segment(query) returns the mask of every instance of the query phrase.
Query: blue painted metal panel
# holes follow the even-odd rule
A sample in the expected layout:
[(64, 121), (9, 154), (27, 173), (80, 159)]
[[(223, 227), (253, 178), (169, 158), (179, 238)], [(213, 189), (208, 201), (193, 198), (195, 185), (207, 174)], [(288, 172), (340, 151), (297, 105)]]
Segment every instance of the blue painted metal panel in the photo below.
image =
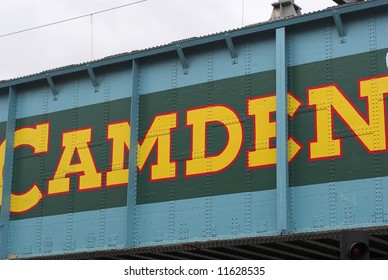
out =
[[(136, 247), (178, 243), (187, 242), (237, 238), (259, 236), (270, 236), (278, 233), (277, 227), (276, 210), (276, 190), (258, 192), (226, 195), (212, 197), (211, 210), (212, 221), (210, 225), (206, 223), (207, 215), (207, 202), (205, 198), (175, 201), (174, 214), (173, 236), (169, 236), (170, 202), (149, 204), (138, 206), (139, 220), (139, 230), (141, 233)], [(247, 211), (251, 211), (252, 218), (247, 221)], [(251, 197), (249, 205), (246, 204), (246, 198), (247, 194)]]
[(156, 92), (171, 89), (171, 74), (172, 68), (174, 64), (178, 63), (178, 55), (168, 54), (167, 53), (166, 57), (158, 57), (152, 60), (146, 60), (142, 61), (141, 65), (142, 73), (142, 94), (147, 94)]
[(27, 90), (19, 89), (19, 97), (17, 101), (17, 118), (21, 118), (25, 117), (42, 115), (43, 110), (43, 106), (47, 105), (48, 100), (53, 100), (53, 96), (49, 89), (47, 84), (46, 88), (45, 86), (34, 87)]
[(138, 228), (139, 235), (137, 239), (136, 247), (139, 247), (158, 244), (167, 244), (172, 241), (168, 239), (169, 221), (169, 203), (163, 203), (155, 205), (144, 205), (138, 206), (138, 212), (139, 217)]
[[(346, 182), (335, 182), (335, 194), (331, 194), (331, 184), (322, 184), (302, 187), (293, 189), (291, 206), (294, 214), (292, 223), (294, 226), (293, 230), (295, 233), (302, 232), (331, 230), (345, 228), (370, 227), (382, 225), (388, 223), (387, 214), (388, 205), (384, 203), (384, 217), (381, 221), (376, 221), (376, 200), (375, 189), (372, 187), (375, 183), (375, 179), (365, 179)], [(382, 180), (384, 198), (388, 190), (388, 177), (383, 177)], [(331, 206), (330, 199), (330, 195), (334, 195), (336, 203)]]
[(241, 76), (247, 73), (247, 68), (249, 68), (250, 73), (256, 73), (268, 71), (275, 69), (275, 40), (272, 35), (266, 34), (257, 39), (255, 38), (248, 40), (234, 40), (235, 48), (238, 55), (237, 63), (232, 65), (229, 52), (225, 47), (219, 46), (213, 53), (213, 80), (221, 80), (230, 77)]
[[(190, 73), (185, 76), (180, 66), (177, 70), (177, 87), (183, 87), (209, 82), (208, 72), (210, 66), (212, 73), (212, 81), (222, 80), (230, 77), (241, 76), (247, 73), (247, 67), (250, 73), (255, 73), (267, 71), (275, 69), (275, 40), (269, 36), (264, 36), (263, 38), (255, 39), (249, 41), (236, 43), (236, 50), (240, 57), (240, 61), (233, 65), (229, 59), (230, 55), (228, 50), (222, 43), (211, 47), (208, 51), (193, 52), (188, 52), (190, 67)], [(151, 64), (143, 63), (143, 74), (144, 86), (143, 93), (145, 94), (171, 89), (171, 73), (173, 66), (177, 64), (177, 58), (169, 60), (163, 58), (161, 62), (153, 60), (149, 62)], [(171, 69), (171, 71), (166, 71), (166, 69)]]
[[(213, 223), (210, 233), (206, 229), (206, 198), (175, 201), (175, 215), (174, 234), (173, 238), (169, 239), (169, 202), (138, 206), (140, 236), (135, 247), (168, 244), (173, 244), (185, 242), (213, 240), (260, 236), (270, 236), (278, 234), (277, 221), (276, 190), (250, 193), (252, 217), (250, 224), (246, 222), (246, 211), (243, 207), (246, 193), (213, 197), (212, 209)], [(294, 214), (291, 223), (294, 227), (290, 229), (290, 233), (314, 232), (356, 227), (364, 227), (384, 225), (388, 222), (388, 206), (384, 204), (384, 219), (376, 224), (373, 211), (375, 194), (373, 189), (369, 187), (374, 183), (373, 179), (336, 183), (336, 225), (331, 225), (329, 204), (330, 188), (328, 184), (313, 185), (295, 188), (290, 205)], [(107, 249), (118, 249), (126, 247), (126, 230), (124, 226), (126, 222), (126, 207), (106, 209), (106, 233), (103, 239), (99, 234), (99, 211), (89, 211), (74, 214), (73, 219), (75, 228), (74, 233), (77, 237), (74, 252), (89, 251)], [(37, 218), (18, 221), (12, 221), (13, 240), (11, 250), (21, 257), (70, 253), (64, 242), (66, 238), (66, 214), (49, 217), (42, 217), (42, 224), (43, 228), (41, 249), (37, 252), (36, 236), (30, 234), (36, 231)], [(383, 194), (385, 198), (388, 194), (388, 176), (383, 179)]]
[[(326, 60), (327, 44), (329, 39), (334, 58), (336, 58), (370, 51), (370, 30), (371, 26), (369, 25), (371, 18), (369, 12), (362, 15), (343, 17), (343, 22), (346, 32), (346, 42), (341, 44), (341, 39), (338, 33), (333, 19), (329, 18), (324, 22), (315, 22), (299, 27), (292, 28), (288, 33), (288, 39), (291, 50), (290, 66), (300, 65), (313, 62)], [(375, 21), (375, 31), (380, 35), (376, 37), (376, 49), (383, 49), (387, 47), (388, 40), (386, 33), (386, 27), (388, 23), (388, 15), (379, 13), (373, 16), (373, 21)]]
[[(273, 235), (277, 232), (276, 225), (276, 191), (265, 191), (250, 194), (252, 198), (252, 223), (246, 221), (246, 210), (240, 206), (244, 204), (246, 194), (230, 195), (215, 197), (212, 204), (213, 220), (210, 232), (206, 228), (206, 199), (198, 199), (177, 201), (175, 208), (176, 219), (173, 227), (174, 234), (173, 238), (168, 239), (170, 207), (169, 203), (161, 203), (139, 206), (138, 212), (140, 216), (139, 225), (140, 235), (136, 247), (155, 245), (180, 243), (197, 240), (211, 240)], [(11, 250), (21, 258), (34, 256), (60, 254), (74, 252), (99, 250), (118, 249), (126, 247), (126, 228), (122, 225), (126, 225), (126, 207), (107, 209), (105, 217), (105, 237), (100, 236), (99, 227), (99, 211), (90, 211), (73, 214), (73, 234), (77, 237), (72, 244), (67, 244), (67, 215), (60, 215), (49, 217), (43, 217), (41, 223), (43, 228), (41, 241), (38, 245), (36, 234), (38, 219), (36, 218), (19, 221), (12, 221), (13, 239)], [(69, 246), (76, 246), (72, 250)]]
[[(344, 26), (343, 34), (339, 34), (334, 24), (333, 9), (305, 26), (303, 19), (270, 24), (262, 30), (248, 29), (231, 33), (234, 52), (219, 35), (182, 44), (189, 72), (185, 73), (176, 52), (176, 46), (157, 51), (151, 54), (147, 52), (105, 61), (94, 65), (93, 76), (81, 67), (73, 74), (69, 69), (53, 73), (53, 82), (58, 95), (55, 101), (46, 80), (31, 84), (26, 83), (35, 80), (21, 79), (17, 100), (14, 91), (10, 91), (11, 100), (5, 95), (0, 95), (0, 122), (8, 121), (6, 169), (7, 178), (4, 182), (5, 197), (9, 197), (12, 181), (14, 120), (34, 116), (41, 116), (41, 121), (46, 121), (49, 113), (72, 109), (82, 110), (82, 107), (131, 97), (131, 130), (130, 150), (129, 155), (129, 174), (126, 207), (103, 209), (107, 199), (103, 191), (100, 196), (101, 209), (75, 213), (74, 208), (73, 186), (67, 201), (69, 213), (61, 215), (43, 216), (44, 202), (37, 217), (11, 221), (1, 229), (1, 258), (6, 258), (9, 253), (24, 257), (113, 249), (141, 247), (145, 246), (248, 237), (277, 235), (287, 233), (313, 232), (358, 227), (388, 226), (388, 177), (381, 177), (376, 170), (376, 178), (337, 182), (309, 185), (288, 187), (287, 152), (287, 67), (384, 49), (388, 48), (388, 36), (386, 30), (388, 16), (381, 13), (349, 14), (341, 16)], [(171, 201), (163, 202), (138, 204), (137, 189), (137, 144), (139, 140), (139, 120), (144, 116), (138, 100), (143, 96), (162, 91), (171, 90), (170, 99), (166, 101), (171, 111), (177, 111), (174, 90), (198, 84), (208, 84), (208, 96), (212, 93), (214, 82), (233, 77), (241, 77), (276, 69), (276, 79), (266, 83), (276, 83), (277, 125), (277, 190), (249, 191), (198, 198), (174, 200), (175, 193), (171, 192), (169, 197)], [(250, 90), (257, 88), (248, 78), (243, 81), (245, 89), (235, 89), (241, 98), (248, 99), (257, 95)], [(251, 149), (251, 135), (244, 135), (247, 139), (246, 150)], [(2, 221), (8, 222), (10, 214), (2, 210)], [(212, 194), (210, 179), (205, 181), (208, 194)], [(129, 63), (110, 67), (105, 65), (124, 61)], [(8, 100), (15, 109), (6, 114)], [(333, 75), (329, 73), (326, 82), (332, 82)], [(251, 182), (248, 174), (246, 180), (253, 185), (261, 182)], [(378, 168), (383, 168), (377, 158), (375, 162)], [(346, 14), (350, 8), (345, 7), (340, 10)], [(104, 113), (105, 120), (109, 118), (109, 110)], [(261, 36), (254, 32), (269, 31)], [(250, 124), (243, 124), (246, 133)], [(3, 200), (6, 208), (10, 201)], [(73, 129), (77, 128), (77, 117)], [(346, 36), (346, 42), (339, 37)], [(207, 105), (213, 104), (209, 98)]]
[(195, 52), (191, 51), (187, 52), (188, 62), (190, 69), (189, 73), (185, 75), (179, 61), (178, 57), (170, 54), (150, 60), (146, 60), (142, 63), (143, 87), (143, 94), (148, 94), (160, 91), (169, 90), (171, 87), (171, 76), (175, 65), (180, 65), (177, 68), (177, 87), (184, 87), (208, 82), (208, 67), (211, 67), (213, 74), (212, 81), (225, 79), (230, 77), (241, 76), (247, 73), (247, 66), (250, 70), (249, 74), (267, 71), (275, 69), (275, 39), (269, 35), (264, 35), (263, 37), (255, 39), (238, 41), (235, 42), (236, 51), (239, 55), (239, 59), (237, 63), (233, 64), (230, 59), (230, 54), (225, 43), (212, 45), (209, 50)]
[[(161, 203), (139, 206), (139, 229), (142, 233), (139, 237), (136, 247), (179, 243), (193, 241), (200, 241), (260, 236), (270, 236), (278, 234), (276, 212), (276, 191), (252, 192), (252, 216), (251, 223), (246, 223), (246, 210), (243, 206), (246, 194), (237, 194), (214, 197), (212, 205), (213, 224), (210, 233), (206, 229), (205, 219), (206, 198), (175, 201), (175, 208), (176, 221), (174, 227), (174, 235), (172, 239), (168, 239), (169, 203)], [(336, 183), (336, 195), (338, 202), (336, 213), (336, 224), (332, 225), (330, 219), (329, 198), (330, 186), (326, 184), (301, 187), (295, 189), (293, 193), (292, 210), (294, 214), (292, 223), (294, 227), (289, 233), (314, 232), (356, 227), (385, 225), (388, 221), (387, 210), (385, 210), (383, 221), (376, 223), (373, 209), (375, 209), (374, 190), (370, 187), (373, 183), (373, 179)], [(106, 210), (106, 232), (105, 237), (99, 236), (98, 211), (83, 212), (74, 214), (73, 220), (76, 227), (73, 232), (77, 237), (75, 251), (92, 251), (98, 249), (119, 249), (126, 246), (126, 231), (123, 226), (126, 222), (126, 208), (116, 208)], [(22, 257), (28, 257), (34, 255), (43, 255), (60, 254), (70, 252), (62, 240), (66, 240), (66, 214), (52, 217), (44, 217), (42, 222), (43, 228), (41, 250), (37, 251), (36, 238), (31, 232), (35, 232), (37, 219), (31, 219), (12, 222), (13, 235), (12, 250)], [(388, 196), (388, 189), (384, 188), (383, 196)], [(388, 177), (382, 179), (385, 186), (388, 182)], [(386, 201), (383, 208), (388, 209)], [(365, 211), (365, 207), (371, 211)]]
[[(14, 252), (18, 255), (31, 256), (40, 254), (40, 247), (38, 251), (36, 248), (40, 246), (40, 241), (36, 241), (36, 219), (34, 219), (33, 222), (27, 221), (27, 220), (22, 223), (16, 223), (13, 221), (11, 222), (12, 232), (12, 242), (10, 248), (10, 252)], [(62, 236), (58, 235), (59, 239)], [(62, 219), (57, 220), (60, 222)]]
[(383, 14), (378, 14), (375, 19), (376, 23), (376, 34), (378, 34), (378, 36), (376, 38), (376, 49), (381, 49), (386, 48), (386, 47), (388, 44), (388, 35), (386, 31), (386, 27), (388, 24), (388, 18), (387, 16)]
[(51, 113), (74, 108), (87, 106), (93, 104), (103, 103), (129, 97), (131, 93), (131, 89), (130, 68), (130, 62), (127, 67), (121, 66), (116, 70), (102, 71), (96, 72), (96, 76), (99, 83), (99, 91), (95, 92), (95, 88), (86, 71), (78, 74), (70, 78), (53, 78), (56, 90), (58, 93), (57, 100), (55, 100), (47, 83), (42, 83), (32, 86), (27, 85), (20, 88), (20, 97), (18, 100), (18, 113), (17, 118), (22, 118), (41, 115), (43, 110), (43, 105), (47, 103), (47, 113)]
[[(16, 253), (19, 258), (26, 258), (34, 256), (40, 256), (62, 254), (76, 252), (85, 252), (99, 250), (120, 249), (125, 247), (126, 241), (126, 228), (122, 225), (126, 225), (126, 207), (119, 207), (121, 208), (107, 209), (105, 213), (105, 229), (103, 235), (101, 235), (100, 228), (100, 215), (99, 211), (90, 211), (75, 213), (73, 217), (73, 224), (74, 226), (73, 233), (76, 238), (72, 242), (68, 242), (67, 236), (67, 215), (60, 215), (43, 217), (41, 222), (39, 222), (39, 218), (35, 218), (18, 221), (12, 221), (12, 244), (10, 251)], [(36, 229), (37, 222), (42, 224), (42, 236), (37, 243)]]
[[(178, 67), (177, 78), (177, 87), (189, 86), (200, 83), (205, 83), (209, 81), (208, 73), (209, 67), (212, 68), (215, 61), (214, 57), (215, 53), (219, 53), (221, 49), (219, 48), (214, 49), (214, 47), (209, 47), (211, 48), (198, 52), (187, 52), (189, 67), (190, 67), (189, 74), (185, 75), (181, 71)], [(226, 46), (221, 51), (225, 56), (218, 54), (223, 57), (228, 60), (228, 56)], [(229, 64), (229, 69), (231, 64)], [(211, 78), (214, 80), (214, 77)]]

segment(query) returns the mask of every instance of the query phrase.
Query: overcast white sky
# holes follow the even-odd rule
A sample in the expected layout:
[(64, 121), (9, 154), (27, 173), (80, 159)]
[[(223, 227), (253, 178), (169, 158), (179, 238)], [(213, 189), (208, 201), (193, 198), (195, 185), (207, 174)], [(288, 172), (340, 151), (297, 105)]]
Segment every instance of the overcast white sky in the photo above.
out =
[[(140, 0), (0, 0), (0, 80), (10, 79), (72, 64), (77, 64), (120, 53), (152, 47), (182, 39), (224, 31), (268, 20), (272, 11), (272, 4), (279, 0), (146, 0), (140, 3), (101, 13), (94, 14), (99, 11), (139, 1)], [(337, 5), (331, 0), (298, 0), (294, 2), (301, 7), (304, 14)], [(93, 15), (25, 32), (4, 36), (10, 33), (89, 14)]]

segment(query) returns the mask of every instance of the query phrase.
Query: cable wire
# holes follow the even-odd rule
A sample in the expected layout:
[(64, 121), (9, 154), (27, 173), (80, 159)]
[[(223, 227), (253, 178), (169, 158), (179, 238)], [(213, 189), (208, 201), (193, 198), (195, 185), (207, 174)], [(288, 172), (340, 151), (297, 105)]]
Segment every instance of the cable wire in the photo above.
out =
[(54, 22), (34, 27), (21, 30), (5, 34), (0, 35), (0, 38), (13, 35), (30, 31), (42, 28), (67, 22), (79, 19), (86, 17), (89, 17), (98, 14), (107, 12), (118, 9), (137, 4), (148, 1), (146, 0), (138, 0), (140, 1), (133, 2), (119, 6), (114, 7), (83, 15), (67, 19)]

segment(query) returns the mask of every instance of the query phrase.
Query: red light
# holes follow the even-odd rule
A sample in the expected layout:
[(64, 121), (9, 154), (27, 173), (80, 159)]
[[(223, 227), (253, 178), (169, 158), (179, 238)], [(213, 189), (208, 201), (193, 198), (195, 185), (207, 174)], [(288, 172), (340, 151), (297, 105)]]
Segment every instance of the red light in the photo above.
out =
[(369, 251), (368, 247), (365, 243), (361, 242), (356, 242), (354, 243), (353, 243), (349, 246), (348, 255), (351, 259), (358, 260), (365, 259)]

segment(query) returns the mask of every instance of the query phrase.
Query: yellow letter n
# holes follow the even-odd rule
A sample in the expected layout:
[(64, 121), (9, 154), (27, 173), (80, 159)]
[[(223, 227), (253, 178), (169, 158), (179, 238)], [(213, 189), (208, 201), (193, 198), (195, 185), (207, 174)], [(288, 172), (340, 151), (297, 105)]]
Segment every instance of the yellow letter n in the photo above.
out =
[(308, 90), (308, 105), (315, 107), (316, 139), (309, 144), (309, 156), (311, 160), (329, 158), (342, 156), (342, 139), (334, 136), (334, 125), (333, 116), (335, 112), (342, 121), (349, 129), (368, 152), (387, 151), (386, 136), (386, 115), (384, 95), (388, 93), (388, 76), (383, 76), (359, 81), (359, 95), (360, 99), (365, 99), (367, 104), (367, 114), (365, 118), (336, 85), (330, 85), (322, 87), (313, 88)]

